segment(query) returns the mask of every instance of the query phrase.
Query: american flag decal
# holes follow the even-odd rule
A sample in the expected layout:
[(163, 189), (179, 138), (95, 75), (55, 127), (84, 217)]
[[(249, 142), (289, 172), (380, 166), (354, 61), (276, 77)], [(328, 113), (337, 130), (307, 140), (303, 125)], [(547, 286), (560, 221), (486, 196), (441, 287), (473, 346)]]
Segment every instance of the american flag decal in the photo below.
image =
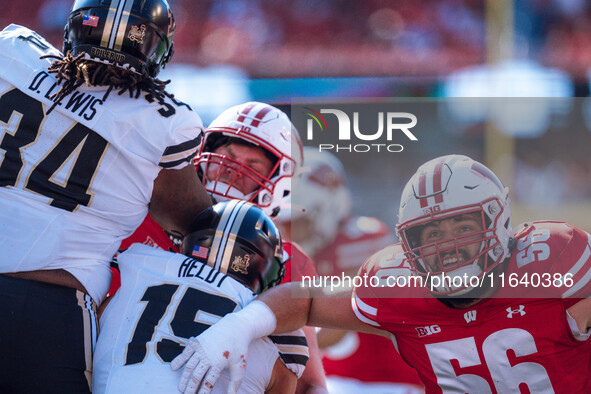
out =
[(206, 259), (208, 255), (209, 249), (210, 248), (199, 246), (194, 246), (192, 254), (193, 257), (197, 257)]
[(97, 27), (99, 19), (99, 17), (98, 16), (88, 15), (84, 15), (82, 25), (86, 26)]

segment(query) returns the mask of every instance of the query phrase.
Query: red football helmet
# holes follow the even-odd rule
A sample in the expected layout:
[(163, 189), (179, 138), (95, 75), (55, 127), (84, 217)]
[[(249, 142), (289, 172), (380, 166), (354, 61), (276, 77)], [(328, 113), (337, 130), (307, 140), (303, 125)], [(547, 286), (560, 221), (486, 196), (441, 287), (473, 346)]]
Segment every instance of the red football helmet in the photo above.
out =
[[(415, 273), (424, 277), (432, 276), (448, 277), (448, 281), (440, 280), (441, 286), (435, 286), (430, 289), (436, 294), (463, 295), (473, 289), (464, 280), (460, 286), (453, 285), (451, 280), (455, 277), (481, 277), (492, 270), (495, 266), (510, 256), (512, 238), (510, 201), (508, 195), (508, 188), (504, 187), (495, 174), (482, 164), (462, 155), (449, 155), (434, 159), (422, 165), (408, 182), (403, 191), (399, 211), (399, 223), (396, 229), (406, 255)], [(429, 225), (437, 224), (446, 219), (468, 217), (476, 222), (477, 230), (468, 230), (460, 232), (451, 239), (441, 239), (431, 242), (421, 240), (421, 232)], [(471, 248), (479, 251), (474, 255), (468, 255), (466, 250)]]

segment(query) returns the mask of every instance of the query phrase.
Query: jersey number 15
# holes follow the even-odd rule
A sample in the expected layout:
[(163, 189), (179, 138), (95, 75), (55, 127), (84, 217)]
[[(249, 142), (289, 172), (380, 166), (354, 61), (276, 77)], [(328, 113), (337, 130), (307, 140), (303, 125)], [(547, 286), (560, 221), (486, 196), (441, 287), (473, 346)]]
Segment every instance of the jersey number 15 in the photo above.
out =
[(174, 337), (170, 339), (164, 338), (155, 343), (155, 353), (163, 362), (169, 362), (182, 352), (184, 346), (177, 338), (187, 339), (193, 336), (197, 336), (208, 328), (210, 324), (196, 321), (196, 317), (202, 313), (215, 318), (220, 318), (236, 309), (237, 303), (228, 298), (189, 287), (185, 291), (178, 301), (171, 305), (171, 301), (179, 286), (175, 284), (163, 284), (161, 285), (148, 287), (141, 300), (147, 303), (137, 323), (131, 340), (127, 346), (125, 365), (137, 364), (143, 362), (147, 356), (148, 348), (148, 343), (153, 341), (157, 326), (160, 325), (169, 308), (173, 308), (173, 317), (169, 324), (170, 329)]

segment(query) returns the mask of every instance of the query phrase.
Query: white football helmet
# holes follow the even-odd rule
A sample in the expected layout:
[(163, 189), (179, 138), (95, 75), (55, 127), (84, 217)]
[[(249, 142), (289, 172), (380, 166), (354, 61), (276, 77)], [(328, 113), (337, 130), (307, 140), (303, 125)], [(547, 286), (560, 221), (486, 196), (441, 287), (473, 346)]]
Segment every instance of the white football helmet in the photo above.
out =
[[(292, 188), (292, 182), (296, 181), (300, 173), (303, 158), (301, 141), (298, 133), (285, 113), (270, 105), (258, 102), (248, 102), (227, 109), (214, 120), (205, 131), (201, 147), (195, 158), (194, 163), (206, 189), (218, 202), (230, 199), (238, 199), (250, 201), (262, 208), (272, 218), (277, 215), (283, 200), (290, 196)], [(269, 174), (261, 174), (244, 163), (240, 163), (222, 154), (214, 153), (217, 148), (233, 140), (254, 145), (263, 149), (267, 157), (272, 158), (273, 166)], [(207, 176), (209, 165), (215, 165), (234, 174), (232, 180), (210, 179)], [(259, 186), (256, 190), (245, 195), (234, 186), (238, 177), (247, 177)]]
[[(340, 223), (352, 212), (351, 195), (347, 183), (344, 167), (337, 157), (326, 151), (319, 152), (317, 147), (304, 147), (304, 161), (305, 165), (302, 172), (302, 176), (292, 196), (293, 207), (291, 216), (292, 222), (292, 239), (300, 244), (309, 254), (313, 255), (318, 252), (336, 237)], [(303, 208), (303, 212), (297, 209), (299, 207)]]
[[(481, 277), (510, 256), (512, 245), (511, 213), (508, 188), (504, 187), (495, 174), (482, 164), (462, 155), (448, 155), (431, 160), (421, 166), (405, 186), (401, 199), (398, 222), (396, 230), (406, 255), (415, 273), (424, 277), (435, 276), (448, 277), (448, 281), (440, 280), (441, 286), (434, 286), (430, 288), (434, 294), (459, 296), (467, 293), (473, 289), (466, 281), (453, 281), (453, 277)], [(477, 219), (482, 221), (482, 231), (459, 235), (450, 240), (425, 244), (421, 244), (420, 237), (421, 230), (427, 223), (470, 213), (478, 213)], [(476, 243), (480, 244), (479, 253), (466, 259), (462, 252), (463, 247)], [(429, 257), (437, 261), (438, 270), (428, 266), (424, 260)]]

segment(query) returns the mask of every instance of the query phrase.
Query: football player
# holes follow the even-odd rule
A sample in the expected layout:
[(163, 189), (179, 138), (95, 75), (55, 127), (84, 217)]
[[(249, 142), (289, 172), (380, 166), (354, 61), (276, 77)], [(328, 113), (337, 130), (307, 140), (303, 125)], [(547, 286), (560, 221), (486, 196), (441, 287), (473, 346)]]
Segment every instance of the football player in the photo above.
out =
[(123, 0), (117, 1), (77, 0), (66, 23), (63, 54), (32, 30), (12, 24), (0, 32), (0, 215), (0, 312), (3, 317), (0, 326), (3, 355), (0, 362), (0, 392), (90, 392), (92, 349), (97, 333), (95, 307), (106, 295), (111, 277), (109, 262), (121, 241), (132, 233), (149, 211), (154, 219), (169, 232), (184, 233), (193, 217), (212, 204), (189, 164), (201, 140), (202, 122), (196, 113), (165, 91), (166, 83), (157, 79), (158, 72), (171, 59), (175, 22), (166, 0)]
[[(258, 294), (280, 282), (284, 274), (283, 251), (278, 229), (261, 209), (247, 202), (235, 200), (217, 204), (196, 218), (182, 244), (182, 254), (165, 251), (143, 244), (135, 244), (118, 256), (122, 273), (122, 286), (110, 300), (101, 318), (101, 329), (94, 356), (93, 393), (157, 393), (170, 392), (178, 386), (180, 372), (171, 371), (168, 363), (179, 354), (189, 337), (201, 332), (225, 314), (242, 308)], [(261, 338), (250, 345), (245, 377), (239, 392), (248, 393), (287, 393), (294, 392), (297, 378), (280, 360), (277, 348), (269, 338)], [(225, 392), (224, 383), (215, 392)], [(228, 380), (224, 372), (219, 379)]]
[[(533, 392), (590, 392), (591, 344), (589, 340), (591, 321), (591, 235), (564, 222), (538, 221), (524, 224), (512, 231), (508, 190), (487, 167), (465, 156), (451, 155), (434, 159), (421, 166), (404, 188), (400, 205), (397, 233), (401, 241), (374, 254), (360, 267), (359, 276), (371, 279), (344, 298), (292, 298), (290, 285), (271, 290), (250, 306), (201, 334), (172, 364), (181, 364), (191, 359), (183, 373), (188, 377), (213, 384), (216, 377), (206, 374), (208, 366), (236, 365), (251, 339), (263, 334), (244, 330), (229, 344), (222, 346), (214, 340), (215, 336), (255, 314), (262, 325), (269, 325), (267, 334), (307, 324), (381, 333), (392, 337), (403, 359), (417, 371), (428, 392), (476, 392), (480, 393)], [(232, 380), (240, 380), (240, 371), (235, 368)], [(228, 359), (218, 355), (227, 350)], [(398, 287), (392, 284), (392, 279), (398, 279)]]
[[(301, 141), (298, 133), (284, 112), (268, 104), (257, 102), (248, 102), (227, 109), (214, 120), (204, 132), (203, 144), (195, 158), (195, 166), (206, 189), (218, 202), (233, 198), (252, 202), (261, 208), (275, 220), (291, 196), (292, 189), (299, 179), (303, 157)], [(323, 372), (314, 329), (305, 326), (304, 330), (310, 351), (310, 358), (303, 358), (297, 353), (284, 359), (292, 369), (303, 368), (305, 360), (307, 364), (297, 388), (298, 392), (317, 393), (326, 392)], [(284, 281), (297, 281), (304, 275), (317, 275), (313, 262), (298, 244), (285, 240), (284, 245), (286, 256), (286, 277)], [(287, 338), (281, 350), (288, 351), (291, 338)]]
[[(291, 222), (280, 222), (279, 228), (282, 234), (291, 233), (291, 239), (297, 242), (311, 255), (321, 276), (355, 276), (363, 261), (377, 250), (394, 243), (394, 236), (386, 224), (374, 217), (352, 215), (351, 195), (343, 165), (335, 155), (326, 151), (319, 152), (316, 147), (304, 147), (304, 158), (305, 168), (294, 194), (295, 204), (306, 211), (292, 209)], [(326, 376), (328, 391), (332, 393), (384, 392), (409, 394), (421, 392), (421, 385), (416, 372), (403, 361), (395, 350), (391, 340), (378, 335), (331, 329), (322, 329), (316, 333), (323, 356), (322, 360)]]

